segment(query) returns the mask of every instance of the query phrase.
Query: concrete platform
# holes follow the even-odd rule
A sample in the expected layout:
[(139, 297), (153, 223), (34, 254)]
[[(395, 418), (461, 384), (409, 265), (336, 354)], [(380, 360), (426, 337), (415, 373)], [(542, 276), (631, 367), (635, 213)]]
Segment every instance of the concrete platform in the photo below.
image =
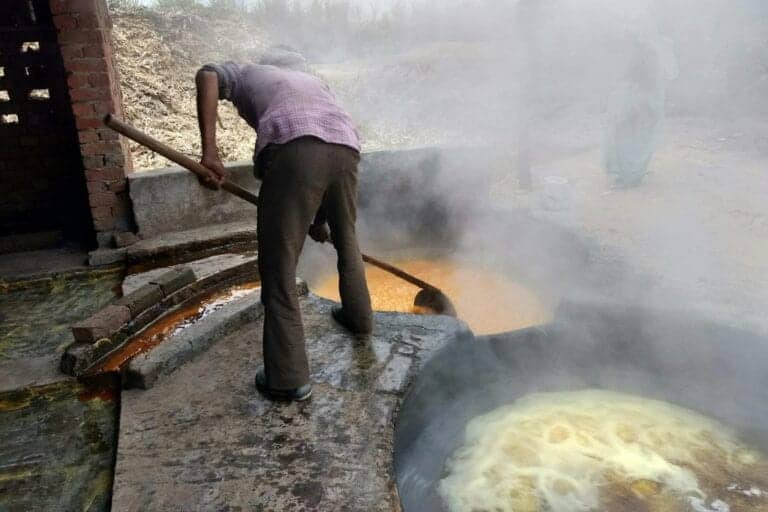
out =
[(119, 408), (119, 397), (106, 391), (96, 393), (73, 381), (62, 381), (50, 385), (26, 388), (0, 393), (0, 510), (4, 512), (49, 511), (109, 511), (110, 496), (117, 432), (117, 412)]
[(392, 472), (393, 418), (410, 379), (435, 350), (452, 341), (470, 343), (474, 340), (464, 323), (453, 318), (377, 313), (375, 330), (370, 345), (360, 346), (329, 318), (333, 303), (311, 294), (301, 300), (314, 388), (314, 398), (303, 404), (275, 404), (260, 397), (254, 390), (253, 377), (261, 362), (261, 319), (249, 324), (218, 341), (205, 352), (170, 375), (160, 377), (152, 389), (123, 392), (112, 511), (166, 510), (347, 511), (391, 511), (400, 509)]

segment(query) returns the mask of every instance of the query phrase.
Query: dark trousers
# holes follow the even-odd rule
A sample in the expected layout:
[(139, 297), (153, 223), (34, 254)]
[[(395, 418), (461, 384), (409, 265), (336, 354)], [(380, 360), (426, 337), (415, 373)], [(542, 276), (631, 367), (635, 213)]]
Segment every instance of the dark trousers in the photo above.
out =
[(261, 298), (265, 311), (263, 341), (263, 353), (268, 387), (276, 389), (290, 389), (309, 383), (309, 371), (302, 323), (295, 283), (297, 263), (311, 223), (321, 206), (326, 216), (337, 253), (342, 305), (348, 318), (362, 330), (370, 330), (372, 319), (370, 298), (365, 277), (363, 263), (355, 232), (358, 152), (348, 147), (326, 143), (316, 138), (304, 137), (283, 145), (266, 148), (265, 158), (259, 157), (259, 174), (262, 178), (258, 208), (258, 262), (262, 285)]

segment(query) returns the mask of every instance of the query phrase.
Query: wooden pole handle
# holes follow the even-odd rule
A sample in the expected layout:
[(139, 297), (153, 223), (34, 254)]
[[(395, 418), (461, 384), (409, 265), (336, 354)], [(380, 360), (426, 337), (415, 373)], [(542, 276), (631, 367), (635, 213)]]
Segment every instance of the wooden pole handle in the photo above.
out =
[(363, 253), (362, 256), (363, 261), (367, 263), (380, 268), (385, 271), (394, 275), (420, 288), (428, 290), (443, 293), (438, 288), (394, 266)]
[[(168, 146), (108, 113), (104, 118), (103, 122), (108, 127), (130, 139), (152, 150), (168, 159), (192, 172), (201, 178), (208, 177), (209, 171), (204, 166), (180, 152)], [(258, 204), (258, 196), (236, 184), (226, 180), (221, 184), (221, 188), (253, 204)]]
[[(209, 171), (204, 166), (178, 151), (164, 144), (145, 133), (107, 113), (103, 121), (106, 126), (134, 141), (150, 149), (192, 172), (201, 178), (208, 177)], [(438, 288), (396, 267), (365, 254), (361, 254), (364, 261), (396, 276), (420, 288), (442, 293)], [(221, 188), (253, 204), (258, 204), (258, 196), (239, 186), (228, 181), (223, 181)]]

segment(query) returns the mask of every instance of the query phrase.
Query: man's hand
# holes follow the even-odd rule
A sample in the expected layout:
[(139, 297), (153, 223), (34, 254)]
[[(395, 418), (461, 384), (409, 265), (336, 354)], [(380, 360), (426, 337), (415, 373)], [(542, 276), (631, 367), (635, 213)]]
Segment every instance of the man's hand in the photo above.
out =
[(312, 224), (309, 229), (309, 236), (315, 241), (319, 243), (324, 243), (330, 240), (330, 234), (329, 229), (326, 223), (321, 224)]
[(208, 176), (204, 177), (198, 177), (200, 183), (208, 188), (215, 190), (218, 190), (226, 178), (228, 174), (221, 161), (217, 155), (210, 155), (204, 154), (200, 162), (209, 172)]

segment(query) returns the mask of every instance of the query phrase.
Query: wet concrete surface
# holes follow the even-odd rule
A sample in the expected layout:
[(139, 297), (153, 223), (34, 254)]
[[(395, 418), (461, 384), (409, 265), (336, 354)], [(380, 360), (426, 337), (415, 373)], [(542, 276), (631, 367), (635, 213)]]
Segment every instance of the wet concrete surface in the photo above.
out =
[(0, 281), (0, 511), (109, 511), (117, 434), (119, 395), (86, 387), (68, 378), (58, 370), (63, 347), (73, 340), (69, 325), (93, 313), (114, 298), (122, 278), (121, 269), (77, 270), (58, 274), (54, 272), (30, 280)]
[(117, 433), (118, 399), (116, 394), (106, 391), (94, 391), (72, 381), (63, 381), (54, 384), (0, 393), (0, 508), (3, 512), (52, 511), (109, 511)]
[(104, 269), (58, 275), (54, 274), (30, 281), (14, 283), (0, 281), (0, 391), (55, 382), (65, 379), (58, 370), (59, 360), (66, 345), (73, 341), (70, 326), (95, 312), (114, 299), (122, 278), (122, 271), (118, 269)]
[(329, 311), (334, 303), (311, 295), (301, 300), (314, 388), (312, 400), (301, 404), (275, 404), (257, 395), (252, 381), (261, 361), (261, 320), (254, 321), (218, 341), (205, 352), (170, 375), (161, 376), (149, 391), (133, 390), (123, 392), (113, 505), (114, 511), (165, 510), (207, 510), (304, 511), (316, 510), (397, 511), (399, 504), (392, 475), (392, 444), (394, 415), (408, 382), (434, 350), (457, 338), (468, 336), (465, 325), (454, 318), (378, 313), (372, 343), (361, 346), (332, 321)]

